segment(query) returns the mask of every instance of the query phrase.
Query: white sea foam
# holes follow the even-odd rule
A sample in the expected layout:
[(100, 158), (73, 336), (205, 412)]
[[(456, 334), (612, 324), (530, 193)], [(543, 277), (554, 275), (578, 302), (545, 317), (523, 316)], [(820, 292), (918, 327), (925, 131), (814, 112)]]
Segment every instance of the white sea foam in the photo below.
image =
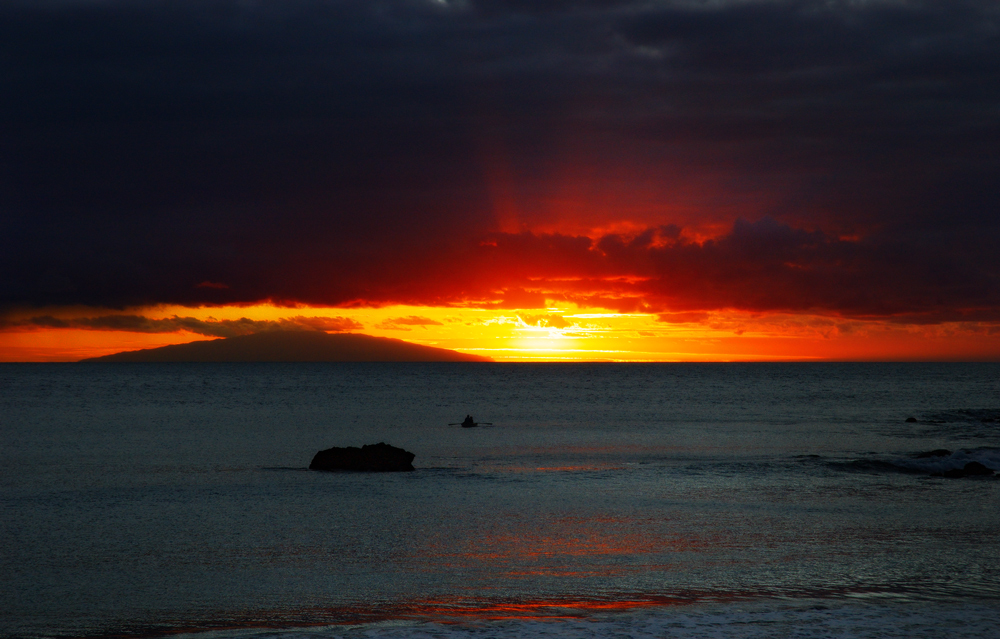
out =
[[(544, 637), (554, 639), (623, 638), (636, 639), (760, 639), (777, 637), (802, 639), (839, 638), (863, 639), (876, 638), (936, 639), (946, 636), (952, 639), (980, 639), (996, 637), (1000, 631), (1000, 606), (985, 604), (906, 604), (810, 602), (806, 605), (754, 603), (703, 607), (668, 608), (616, 614), (576, 620), (512, 620), (453, 623), (402, 621), (391, 621), (360, 625), (278, 630), (210, 633), (213, 639), (531, 639)], [(189, 639), (208, 639), (209, 632), (185, 636)]]

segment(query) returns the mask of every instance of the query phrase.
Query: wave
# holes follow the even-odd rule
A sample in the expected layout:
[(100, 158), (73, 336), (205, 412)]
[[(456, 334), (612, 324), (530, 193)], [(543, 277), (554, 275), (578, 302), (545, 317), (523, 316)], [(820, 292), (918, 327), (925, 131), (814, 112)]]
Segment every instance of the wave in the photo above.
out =
[(957, 409), (926, 414), (923, 419), (930, 423), (964, 423), (987, 424), (994, 424), (1000, 427), (1000, 409)]
[(911, 437), (941, 437), (963, 439), (976, 439), (997, 438), (1000, 434), (1000, 409), (994, 408), (978, 409), (958, 409), (929, 412), (916, 417), (910, 416), (905, 419), (898, 434)]
[(808, 639), (836, 636), (848, 636), (858, 639), (890, 638), (925, 639), (947, 636), (956, 639), (978, 639), (995, 636), (1000, 620), (1000, 609), (990, 604), (900, 603), (892, 600), (866, 599), (849, 602), (828, 600), (749, 602), (673, 607), (659, 607), (595, 615), (583, 618), (463, 620), (442, 622), (419, 619), (395, 619), (366, 623), (263, 630), (217, 631), (184, 635), (187, 639), (472, 639), (523, 639), (537, 637), (556, 639), (595, 639), (603, 637), (698, 639), (713, 637), (730, 637), (736, 639), (761, 639), (775, 637), (793, 637)]
[(968, 476), (975, 475), (974, 470), (980, 467), (993, 471), (1000, 471), (1000, 448), (992, 447), (979, 447), (979, 448), (955, 450), (939, 449), (889, 457), (874, 457), (843, 461), (830, 461), (829, 466), (838, 470), (876, 473), (889, 472), (950, 477)]

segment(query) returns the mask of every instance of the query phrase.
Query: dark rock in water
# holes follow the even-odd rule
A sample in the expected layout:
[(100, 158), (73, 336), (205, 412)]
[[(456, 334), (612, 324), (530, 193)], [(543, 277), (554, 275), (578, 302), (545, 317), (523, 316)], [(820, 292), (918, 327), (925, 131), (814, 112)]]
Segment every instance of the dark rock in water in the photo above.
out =
[(951, 469), (939, 474), (935, 473), (934, 476), (940, 476), (948, 478), (962, 478), (972, 476), (990, 476), (994, 474), (994, 471), (980, 463), (975, 461), (967, 463), (962, 469)]
[(315, 455), (309, 467), (313, 470), (340, 471), (390, 472), (409, 471), (414, 471), (412, 462), (416, 455), (402, 449), (381, 442), (373, 445), (365, 445), (361, 448), (353, 447), (336, 447), (320, 451)]
[(924, 452), (919, 453), (914, 456), (914, 458), (919, 459), (923, 459), (937, 457), (946, 457), (952, 455), (952, 451), (945, 449), (935, 449), (935, 450)]
[(905, 421), (907, 423), (913, 423), (917, 422), (916, 418), (912, 417), (908, 417)]
[(978, 462), (973, 461), (966, 464), (963, 469), (964, 472), (967, 476), (972, 475), (978, 475), (987, 476), (995, 474), (993, 470)]

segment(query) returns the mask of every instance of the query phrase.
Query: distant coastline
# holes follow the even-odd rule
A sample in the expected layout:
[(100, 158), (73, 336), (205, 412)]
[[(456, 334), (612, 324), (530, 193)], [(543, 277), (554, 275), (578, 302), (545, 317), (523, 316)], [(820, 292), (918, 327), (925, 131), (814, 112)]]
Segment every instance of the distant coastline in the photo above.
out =
[(390, 338), (377, 337), (356, 333), (340, 333), (330, 334), (320, 331), (270, 331), (248, 335), (124, 352), (80, 360), (84, 362), (489, 362), (494, 360), (487, 357), (462, 353), (452, 350), (421, 345)]

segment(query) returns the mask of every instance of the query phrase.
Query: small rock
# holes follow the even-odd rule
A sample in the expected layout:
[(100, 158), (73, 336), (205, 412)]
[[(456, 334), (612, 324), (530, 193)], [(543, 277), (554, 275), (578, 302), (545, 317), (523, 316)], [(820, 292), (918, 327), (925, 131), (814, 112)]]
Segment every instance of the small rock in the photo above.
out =
[(966, 475), (976, 475), (987, 476), (995, 474), (993, 470), (978, 462), (973, 461), (966, 464), (963, 469)]
[(939, 475), (948, 478), (962, 478), (972, 476), (990, 476), (994, 474), (994, 471), (980, 463), (975, 461), (967, 463), (962, 469), (953, 469), (945, 471)]
[(917, 422), (916, 418), (912, 417), (907, 417), (905, 420), (906, 423), (913, 423)]

